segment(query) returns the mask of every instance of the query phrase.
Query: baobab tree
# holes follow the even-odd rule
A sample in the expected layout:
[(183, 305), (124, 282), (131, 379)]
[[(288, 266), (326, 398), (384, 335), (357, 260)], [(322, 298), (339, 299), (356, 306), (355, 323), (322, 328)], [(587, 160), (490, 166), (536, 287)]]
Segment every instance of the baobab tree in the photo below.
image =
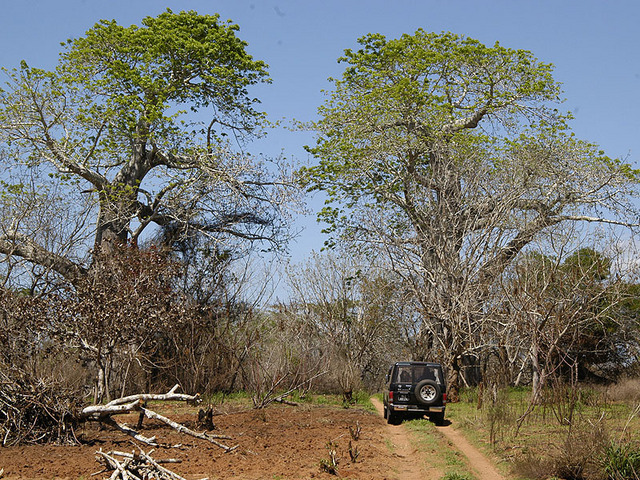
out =
[[(230, 137), (242, 148), (246, 139), (261, 134), (266, 119), (248, 89), (259, 82), (269, 82), (266, 63), (252, 58), (246, 51), (247, 44), (236, 36), (238, 26), (220, 21), (217, 15), (200, 15), (193, 11), (174, 13), (168, 10), (156, 17), (146, 17), (140, 26), (121, 27), (114, 21), (100, 21), (82, 37), (66, 41), (56, 69), (48, 71), (29, 66), (24, 60), (19, 69), (5, 70), (7, 81), (0, 93), (0, 143), (4, 165), (9, 168), (7, 188), (19, 186), (38, 192), (39, 185), (49, 182), (64, 190), (72, 211), (80, 202), (92, 204), (93, 222), (82, 225), (82, 231), (93, 254), (86, 257), (71, 248), (61, 249), (48, 244), (33, 228), (29, 213), (1, 219), (0, 252), (10, 257), (17, 257), (55, 272), (73, 283), (88, 273), (96, 253), (117, 244), (135, 244), (155, 227), (165, 230), (167, 243), (198, 233), (218, 243), (230, 240), (280, 242), (285, 226), (281, 216), (289, 184), (279, 166), (265, 167), (238, 148), (233, 150)], [(43, 179), (29, 184), (12, 178), (35, 174)]]
[(438, 358), (448, 365), (453, 397), (457, 386), (461, 358), (479, 328), (490, 286), (532, 241), (559, 224), (570, 222), (596, 222), (612, 225), (637, 224), (638, 213), (632, 201), (637, 195), (638, 172), (622, 161), (609, 158), (594, 145), (576, 139), (569, 130), (569, 119), (556, 109), (562, 91), (552, 75), (553, 66), (538, 61), (529, 51), (508, 49), (498, 44), (489, 47), (473, 39), (448, 33), (436, 34), (420, 31), (391, 40), (377, 33), (360, 38), (360, 50), (346, 50), (340, 61), (347, 66), (324, 104), (319, 109), (320, 119), (314, 124), (320, 136), (310, 151), (319, 159), (319, 165), (301, 170), (301, 179), (310, 190), (322, 190), (328, 195), (328, 205), (318, 214), (330, 231), (352, 245), (376, 255), (384, 254), (411, 287), (422, 311), (421, 339), (423, 346), (421, 357)]

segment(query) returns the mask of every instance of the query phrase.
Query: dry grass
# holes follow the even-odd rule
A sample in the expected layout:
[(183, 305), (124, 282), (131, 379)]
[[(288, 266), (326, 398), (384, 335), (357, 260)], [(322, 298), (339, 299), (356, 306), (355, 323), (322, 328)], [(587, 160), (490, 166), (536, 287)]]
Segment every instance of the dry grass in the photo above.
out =
[(640, 403), (640, 378), (626, 378), (608, 387), (606, 391), (609, 399), (614, 402)]

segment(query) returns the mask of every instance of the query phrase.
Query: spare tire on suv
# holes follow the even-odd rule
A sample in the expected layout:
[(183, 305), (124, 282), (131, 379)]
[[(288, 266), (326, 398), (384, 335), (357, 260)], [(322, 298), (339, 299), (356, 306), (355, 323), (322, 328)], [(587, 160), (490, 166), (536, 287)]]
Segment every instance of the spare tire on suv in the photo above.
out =
[(426, 406), (434, 405), (441, 401), (441, 392), (439, 387), (437, 383), (433, 380), (425, 379), (416, 384), (414, 392), (415, 392), (416, 400), (420, 403)]

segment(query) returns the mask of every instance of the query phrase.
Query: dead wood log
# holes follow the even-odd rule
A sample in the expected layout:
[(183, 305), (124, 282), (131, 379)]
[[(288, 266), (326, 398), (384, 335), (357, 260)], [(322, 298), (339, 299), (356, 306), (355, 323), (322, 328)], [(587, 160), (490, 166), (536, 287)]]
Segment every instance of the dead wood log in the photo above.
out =
[(140, 451), (140, 455), (152, 465), (157, 471), (168, 476), (174, 480), (185, 480), (184, 478), (172, 471), (163, 467), (150, 456), (141, 450)]
[(146, 437), (141, 434), (135, 430), (129, 427), (125, 424), (121, 424), (119, 423), (109, 416), (99, 418), (99, 421), (111, 426), (122, 432), (147, 445), (152, 446), (158, 446), (155, 436), (151, 437)]
[[(118, 456), (125, 458), (132, 458), (132, 459), (136, 458), (136, 453), (130, 453), (117, 451), (113, 451), (108, 453), (111, 455)], [(175, 463), (182, 463), (182, 459), (171, 458), (166, 459), (158, 459), (154, 461), (160, 464)], [(146, 454), (151, 455), (154, 451), (153, 449)]]
[(231, 437), (223, 435), (216, 435), (203, 432), (197, 432), (190, 429), (181, 424), (175, 422), (170, 419), (150, 410), (142, 408), (142, 410), (147, 418), (156, 419), (170, 426), (179, 432), (201, 439), (206, 440), (223, 449), (228, 453), (238, 448), (238, 446), (230, 447), (216, 441), (215, 439), (231, 439)]
[(299, 403), (285, 399), (283, 396), (281, 396), (274, 399), (274, 402), (280, 403), (292, 406), (299, 406)]
[(192, 395), (175, 393), (179, 386), (177, 383), (170, 391), (164, 394), (137, 394), (119, 398), (111, 401), (105, 405), (109, 407), (137, 401), (147, 402), (150, 401), (183, 401), (196, 404), (201, 401), (200, 394)]
[(81, 415), (82, 420), (102, 422), (111, 426), (141, 442), (151, 446), (157, 446), (156, 437), (146, 437), (127, 425), (118, 423), (111, 416), (138, 411), (148, 418), (159, 420), (179, 432), (190, 436), (208, 441), (221, 448), (228, 453), (233, 451), (239, 446), (229, 447), (215, 439), (232, 439), (225, 435), (216, 435), (194, 431), (143, 406), (150, 400), (163, 401), (180, 400), (190, 402), (199, 402), (199, 395), (176, 394), (177, 384), (170, 391), (165, 394), (138, 394), (116, 399), (105, 405), (92, 405), (83, 409)]
[(83, 408), (81, 415), (85, 418), (95, 417), (99, 418), (104, 416), (108, 416), (118, 414), (127, 413), (138, 410), (142, 404), (141, 400), (136, 400), (129, 403), (114, 405), (95, 405)]

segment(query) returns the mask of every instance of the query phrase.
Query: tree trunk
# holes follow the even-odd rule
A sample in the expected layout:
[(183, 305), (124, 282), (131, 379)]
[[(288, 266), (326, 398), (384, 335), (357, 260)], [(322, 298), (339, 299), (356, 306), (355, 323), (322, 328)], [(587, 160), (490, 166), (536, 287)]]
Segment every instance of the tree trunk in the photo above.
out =
[(460, 368), (457, 355), (453, 355), (449, 361), (449, 365), (447, 365), (448, 375), (447, 400), (448, 402), (455, 403), (459, 401), (459, 395), (461, 375)]
[(539, 357), (538, 345), (534, 342), (531, 350), (532, 372), (532, 403), (537, 403), (540, 397), (542, 389), (546, 380), (546, 376), (545, 369), (540, 366)]
[(96, 386), (94, 398), (94, 402), (99, 405), (104, 400), (106, 388), (106, 375), (105, 368), (104, 364), (101, 359), (97, 359), (97, 369)]

